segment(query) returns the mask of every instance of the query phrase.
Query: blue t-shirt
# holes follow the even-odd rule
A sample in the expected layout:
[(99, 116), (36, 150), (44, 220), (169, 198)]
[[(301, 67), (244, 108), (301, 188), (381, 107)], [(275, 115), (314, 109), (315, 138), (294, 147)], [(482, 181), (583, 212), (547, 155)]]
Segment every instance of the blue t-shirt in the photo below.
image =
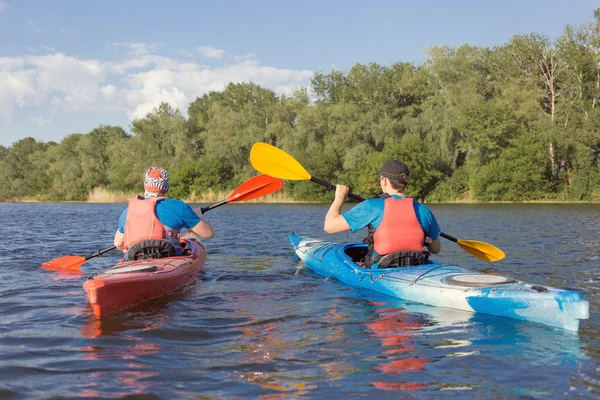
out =
[[(192, 228), (198, 224), (201, 220), (191, 207), (186, 203), (182, 201), (168, 198), (165, 198), (157, 202), (155, 211), (159, 221), (165, 226), (177, 230), (184, 228)], [(125, 209), (120, 217), (118, 231), (123, 234), (127, 213), (127, 209)]]
[[(378, 197), (366, 200), (360, 203), (342, 215), (350, 227), (353, 233), (365, 227), (370, 223), (376, 229), (379, 227), (383, 219), (385, 198)], [(440, 229), (436, 220), (433, 214), (428, 207), (416, 201), (412, 201), (417, 219), (425, 232), (433, 240), (438, 238), (440, 234)], [(401, 199), (406, 196), (392, 195), (392, 198)]]

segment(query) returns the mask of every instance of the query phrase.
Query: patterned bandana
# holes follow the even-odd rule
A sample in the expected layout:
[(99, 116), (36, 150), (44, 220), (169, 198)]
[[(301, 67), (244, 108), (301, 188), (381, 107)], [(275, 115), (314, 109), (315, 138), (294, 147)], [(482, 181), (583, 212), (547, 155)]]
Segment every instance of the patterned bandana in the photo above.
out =
[(169, 177), (167, 171), (161, 168), (155, 167), (151, 167), (146, 171), (145, 176), (144, 182), (145, 196), (146, 198), (153, 197), (157, 197), (159, 194), (167, 192), (169, 189), (169, 183), (168, 181)]

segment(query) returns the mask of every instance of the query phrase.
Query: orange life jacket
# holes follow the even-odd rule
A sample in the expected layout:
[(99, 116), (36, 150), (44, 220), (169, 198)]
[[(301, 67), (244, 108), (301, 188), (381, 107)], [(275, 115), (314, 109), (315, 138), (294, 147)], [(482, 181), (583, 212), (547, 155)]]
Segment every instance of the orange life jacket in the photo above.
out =
[(374, 248), (378, 255), (383, 255), (403, 251), (418, 251), (423, 252), (425, 243), (425, 235), (422, 227), (417, 218), (414, 208), (414, 199), (406, 197), (401, 199), (390, 197), (385, 198), (383, 219), (380, 225), (375, 231), (374, 236)]
[(124, 244), (123, 248), (126, 249), (137, 243), (147, 240), (156, 240), (165, 239), (167, 235), (165, 228), (156, 215), (156, 203), (164, 198), (155, 198), (144, 199), (138, 196), (129, 201), (126, 219), (124, 227)]

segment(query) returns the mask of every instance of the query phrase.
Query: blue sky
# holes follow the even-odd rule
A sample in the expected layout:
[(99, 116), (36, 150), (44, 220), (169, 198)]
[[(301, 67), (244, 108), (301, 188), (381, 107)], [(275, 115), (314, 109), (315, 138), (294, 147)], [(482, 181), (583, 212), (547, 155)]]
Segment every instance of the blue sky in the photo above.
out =
[(600, 0), (420, 1), (326, 1), (199, 1), (105, 0), (101, 1), (51, 0), (0, 0), (0, 145), (9, 146), (16, 141), (29, 136), (42, 141), (59, 141), (70, 133), (86, 133), (101, 125), (119, 125), (128, 131), (132, 120), (143, 116), (164, 100), (184, 113), (195, 98), (211, 90), (221, 90), (229, 82), (253, 81), (278, 93), (291, 93), (295, 88), (308, 85), (314, 71), (349, 70), (354, 64), (373, 62), (386, 66), (399, 61), (423, 63), (425, 49), (432, 45), (459, 46), (463, 44), (486, 46), (507, 42), (513, 34), (537, 32), (552, 38), (559, 36), (566, 24), (579, 25), (593, 19), (593, 10), (600, 7)]

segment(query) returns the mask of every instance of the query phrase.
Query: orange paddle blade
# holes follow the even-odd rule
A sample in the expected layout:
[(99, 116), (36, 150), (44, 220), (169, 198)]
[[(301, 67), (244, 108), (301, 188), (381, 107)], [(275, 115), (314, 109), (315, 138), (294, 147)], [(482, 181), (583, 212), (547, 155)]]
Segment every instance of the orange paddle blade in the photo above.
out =
[(63, 257), (57, 258), (44, 263), (41, 265), (46, 269), (59, 269), (76, 270), (80, 268), (86, 260), (86, 258), (82, 256), (65, 256)]
[(248, 180), (238, 187), (225, 201), (229, 203), (232, 202), (249, 200), (257, 198), (276, 192), (284, 187), (284, 183), (281, 179), (262, 174)]

